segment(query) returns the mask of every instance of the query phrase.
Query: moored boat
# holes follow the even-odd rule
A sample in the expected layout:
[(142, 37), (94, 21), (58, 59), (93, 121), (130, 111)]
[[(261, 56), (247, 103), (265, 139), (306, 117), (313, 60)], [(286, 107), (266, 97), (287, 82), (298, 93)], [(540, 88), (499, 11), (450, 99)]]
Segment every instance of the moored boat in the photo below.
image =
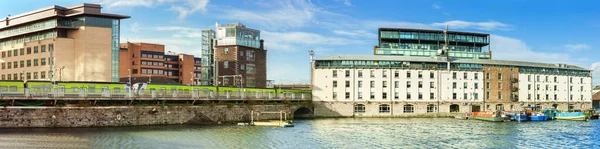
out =
[(523, 111), (516, 111), (513, 113), (509, 113), (505, 114), (509, 117), (510, 117), (510, 120), (515, 121), (527, 121), (528, 119), (527, 114)]
[(583, 112), (562, 112), (560, 113), (556, 113), (556, 119), (559, 120), (570, 120), (583, 121), (587, 120), (587, 118)]
[(532, 112), (530, 116), (529, 117), (531, 121), (546, 121), (548, 120), (548, 116), (547, 116), (544, 114), (540, 112)]
[(509, 120), (509, 117), (507, 117), (500, 111), (496, 111), (498, 112), (474, 112), (474, 118), (480, 120), (496, 122), (502, 122), (506, 120)]

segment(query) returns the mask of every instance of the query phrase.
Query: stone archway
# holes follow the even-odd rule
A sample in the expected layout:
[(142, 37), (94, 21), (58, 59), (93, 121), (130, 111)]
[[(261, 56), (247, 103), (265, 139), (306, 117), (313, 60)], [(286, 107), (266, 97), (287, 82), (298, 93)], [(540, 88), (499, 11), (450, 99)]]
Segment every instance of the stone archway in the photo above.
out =
[(314, 114), (312, 110), (306, 107), (302, 107), (298, 108), (298, 109), (294, 111), (293, 116), (294, 119), (305, 119), (312, 118)]

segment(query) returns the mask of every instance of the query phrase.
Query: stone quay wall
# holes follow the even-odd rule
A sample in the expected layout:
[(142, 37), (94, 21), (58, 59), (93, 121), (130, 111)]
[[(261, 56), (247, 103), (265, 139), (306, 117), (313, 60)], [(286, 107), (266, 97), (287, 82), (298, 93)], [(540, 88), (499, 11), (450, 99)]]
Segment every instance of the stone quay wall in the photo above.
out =
[[(304, 107), (312, 109), (306, 105), (282, 104), (276, 105), (235, 105), (191, 106), (123, 106), (101, 107), (6, 107), (0, 108), (0, 128), (33, 127), (95, 127), (118, 126), (166, 125), (171, 124), (224, 124), (250, 121), (251, 111), (279, 111), (284, 110), (289, 112), (288, 119), (293, 118), (294, 111)], [(259, 116), (260, 120), (271, 119), (279, 119), (279, 114), (263, 114)], [(255, 120), (257, 115), (255, 112)]]

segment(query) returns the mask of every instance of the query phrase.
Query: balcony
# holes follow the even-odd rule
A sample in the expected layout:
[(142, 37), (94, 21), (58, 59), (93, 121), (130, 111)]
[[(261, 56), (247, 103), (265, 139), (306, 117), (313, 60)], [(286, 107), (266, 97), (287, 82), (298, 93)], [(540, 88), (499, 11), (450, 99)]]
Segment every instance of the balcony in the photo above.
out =
[(519, 100), (519, 99), (518, 95), (512, 95), (511, 100), (513, 102), (518, 102)]
[(512, 91), (510, 92), (518, 92), (519, 90), (519, 88), (515, 86), (511, 86), (510, 90)]
[(511, 83), (517, 83), (520, 81), (516, 78), (512, 78), (510, 79)]

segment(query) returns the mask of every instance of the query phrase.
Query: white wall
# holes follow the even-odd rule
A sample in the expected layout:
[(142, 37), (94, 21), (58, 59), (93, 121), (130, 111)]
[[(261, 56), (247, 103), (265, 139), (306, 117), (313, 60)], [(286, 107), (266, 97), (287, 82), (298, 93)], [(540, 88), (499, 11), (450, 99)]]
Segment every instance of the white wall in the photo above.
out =
[[(591, 102), (591, 77), (572, 76), (556, 75), (530, 74), (519, 74), (519, 101), (524, 102), (568, 102), (570, 95), (574, 95), (571, 101), (580, 101)], [(528, 99), (528, 94), (532, 95), (530, 99)], [(541, 98), (537, 99), (537, 94), (539, 94)], [(555, 83), (554, 77), (558, 78)], [(546, 85), (548, 85), (548, 90), (546, 90)], [(570, 90), (570, 86), (573, 86), (572, 90)], [(557, 99), (553, 97), (557, 94)], [(531, 89), (527, 88), (530, 84)], [(539, 75), (539, 81), (536, 79)], [(539, 90), (536, 88), (539, 84)], [(548, 99), (546, 98), (546, 94), (548, 94)], [(546, 77), (549, 79), (546, 82)], [(572, 77), (572, 83), (570, 80)], [(555, 91), (555, 85), (557, 88)]]

